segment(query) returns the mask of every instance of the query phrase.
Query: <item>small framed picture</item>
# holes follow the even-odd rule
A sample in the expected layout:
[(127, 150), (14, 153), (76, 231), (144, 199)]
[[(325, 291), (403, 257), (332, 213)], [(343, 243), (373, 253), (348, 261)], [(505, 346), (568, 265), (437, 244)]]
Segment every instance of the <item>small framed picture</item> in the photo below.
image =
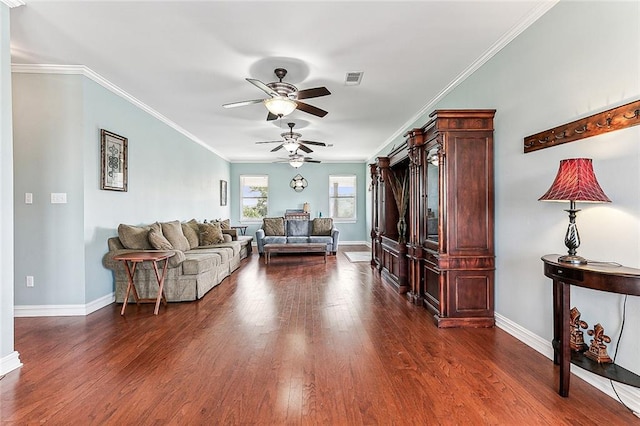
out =
[(222, 206), (226, 206), (227, 204), (227, 181), (223, 180), (220, 180), (220, 205)]
[(127, 138), (118, 135), (101, 128), (101, 189), (127, 192), (127, 176), (128, 172), (127, 157)]

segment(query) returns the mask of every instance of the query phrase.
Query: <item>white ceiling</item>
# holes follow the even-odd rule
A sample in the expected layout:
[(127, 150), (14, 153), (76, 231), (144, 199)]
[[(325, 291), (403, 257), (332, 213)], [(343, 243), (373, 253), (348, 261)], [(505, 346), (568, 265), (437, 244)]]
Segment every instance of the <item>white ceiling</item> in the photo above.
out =
[[(430, 108), (435, 100), (556, 3), (552, 1), (367, 1), (278, 2), (270, 1), (143, 1), (139, 2), (24, 0), (27, 5), (11, 9), (11, 44), (13, 64), (84, 65), (163, 116), (229, 161), (272, 161), (286, 152), (269, 153), (273, 145), (255, 145), (256, 141), (277, 140), (292, 120), (304, 139), (326, 142), (334, 147), (313, 147), (312, 158), (327, 161), (365, 161), (411, 125), (416, 116)], [(278, 81), (272, 71), (279, 66), (290, 70), (285, 80), (301, 89), (326, 86), (333, 94), (306, 101), (329, 112), (323, 119), (298, 111), (276, 122), (266, 122), (267, 110), (260, 104), (226, 110), (221, 104), (265, 97), (263, 93), (244, 79), (251, 76), (264, 82)], [(346, 72), (364, 71), (360, 86), (344, 86)]]

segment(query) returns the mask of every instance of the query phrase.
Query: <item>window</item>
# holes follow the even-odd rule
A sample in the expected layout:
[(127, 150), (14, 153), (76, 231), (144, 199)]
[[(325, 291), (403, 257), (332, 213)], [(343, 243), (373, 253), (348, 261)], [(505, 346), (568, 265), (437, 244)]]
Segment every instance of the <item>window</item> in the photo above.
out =
[(345, 175), (343, 176), (329, 176), (329, 215), (336, 221), (356, 221), (356, 175)]
[(268, 176), (264, 175), (258, 175), (256, 176), (240, 176), (241, 200), (240, 208), (241, 208), (240, 220), (247, 222), (258, 222), (268, 215)]

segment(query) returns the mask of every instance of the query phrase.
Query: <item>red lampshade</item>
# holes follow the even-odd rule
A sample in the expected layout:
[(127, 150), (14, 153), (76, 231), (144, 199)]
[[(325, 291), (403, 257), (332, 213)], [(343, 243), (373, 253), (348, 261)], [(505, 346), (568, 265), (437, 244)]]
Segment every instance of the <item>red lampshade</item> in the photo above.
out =
[(611, 200), (607, 197), (598, 183), (592, 167), (592, 160), (584, 158), (569, 159), (561, 160), (557, 175), (553, 183), (547, 192), (543, 196), (539, 198), (539, 201), (566, 201), (589, 202), (611, 202)]

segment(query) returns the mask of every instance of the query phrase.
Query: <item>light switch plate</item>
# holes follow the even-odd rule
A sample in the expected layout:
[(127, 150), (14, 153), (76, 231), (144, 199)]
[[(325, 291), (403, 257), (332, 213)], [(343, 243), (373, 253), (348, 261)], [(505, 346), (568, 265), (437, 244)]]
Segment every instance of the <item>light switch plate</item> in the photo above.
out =
[(33, 194), (31, 193), (25, 193), (25, 204), (32, 204), (33, 202)]
[(67, 194), (65, 193), (51, 193), (51, 202), (52, 204), (59, 203), (67, 203)]

